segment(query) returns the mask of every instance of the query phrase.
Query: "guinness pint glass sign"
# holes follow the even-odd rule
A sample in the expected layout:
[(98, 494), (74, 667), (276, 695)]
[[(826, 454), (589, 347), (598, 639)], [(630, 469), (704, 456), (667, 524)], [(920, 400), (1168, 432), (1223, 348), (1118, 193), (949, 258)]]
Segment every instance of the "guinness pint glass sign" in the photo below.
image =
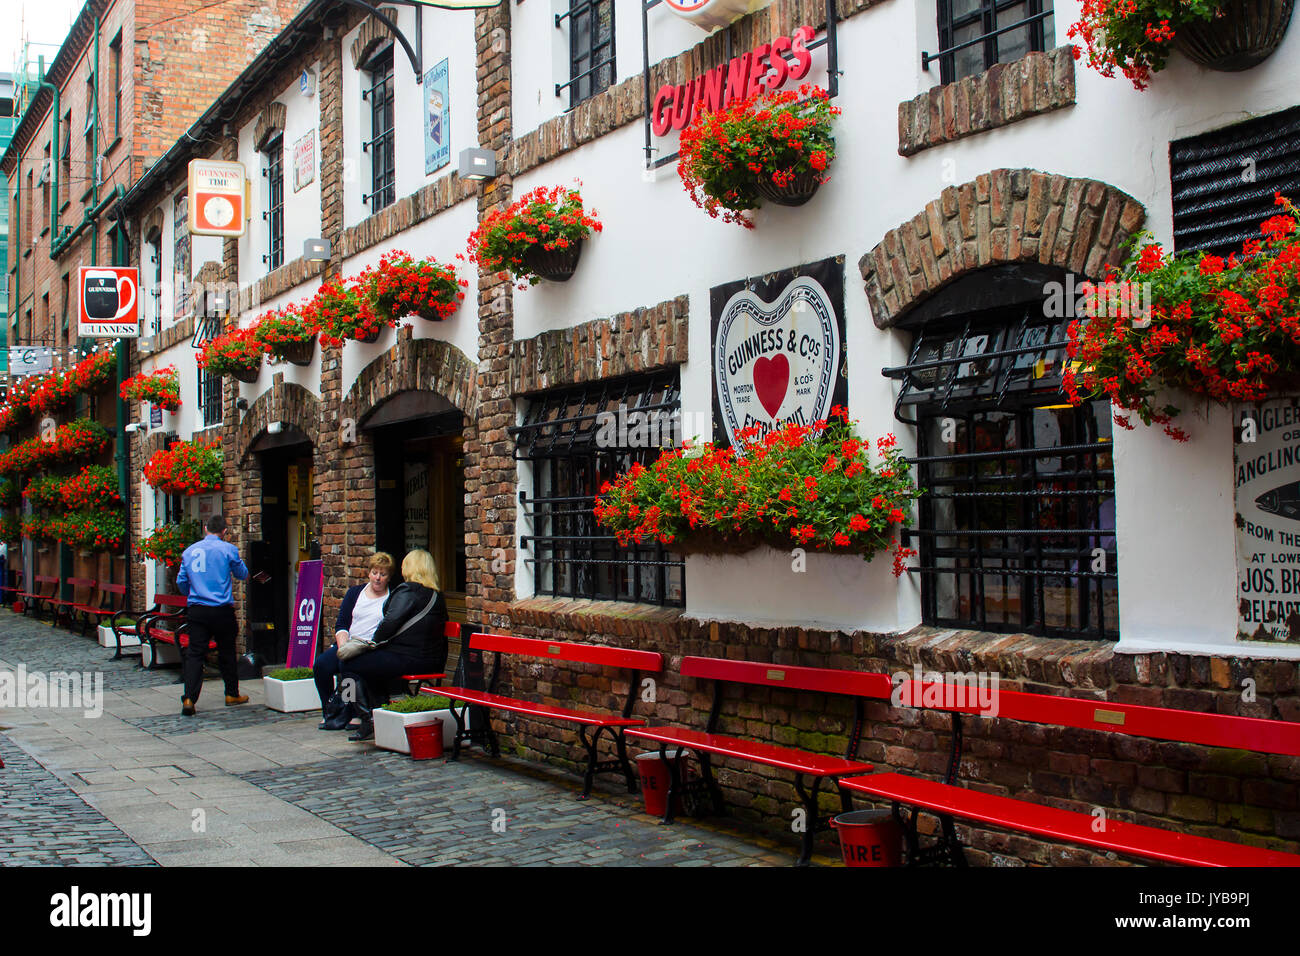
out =
[(132, 267), (80, 267), (79, 272), (79, 337), (139, 337), (137, 268)]

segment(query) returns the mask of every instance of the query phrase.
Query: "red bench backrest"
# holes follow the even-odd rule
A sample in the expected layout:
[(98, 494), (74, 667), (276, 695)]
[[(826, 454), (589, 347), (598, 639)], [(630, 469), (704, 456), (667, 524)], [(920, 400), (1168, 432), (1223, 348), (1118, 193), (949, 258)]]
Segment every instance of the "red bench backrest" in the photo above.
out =
[(767, 663), (696, 657), (687, 657), (682, 659), (681, 672), (683, 676), (848, 695), (888, 699), (891, 693), (890, 677), (886, 674), (796, 666), (778, 665)]
[(444, 627), (444, 636), (449, 639), (459, 639), (461, 635), (461, 623), (447, 620)]
[(162, 607), (183, 608), (187, 606), (187, 597), (180, 595), (154, 594), (154, 601), (155, 605)]
[(899, 689), (903, 706), (920, 706), (932, 709), (989, 716), (1175, 741), (1300, 756), (1300, 723), (1062, 697), (999, 689), (991, 699), (997, 713), (986, 713), (977, 702), (971, 702), (969, 688), (909, 680)]
[(470, 647), (486, 651), (490, 651), (632, 669), (645, 672), (658, 672), (662, 670), (662, 654), (652, 652), (568, 642), (548, 641), (495, 634), (480, 633), (470, 636)]
[(90, 588), (94, 588), (98, 585), (96, 579), (76, 578), (69, 578), (66, 583), (75, 589), (83, 587)]
[(126, 584), (116, 584), (106, 583), (100, 585), (101, 591), (117, 595), (125, 596), (126, 592)]
[(60, 579), (56, 576), (50, 576), (36, 575), (35, 579), (38, 585), (43, 584), (58, 584)]

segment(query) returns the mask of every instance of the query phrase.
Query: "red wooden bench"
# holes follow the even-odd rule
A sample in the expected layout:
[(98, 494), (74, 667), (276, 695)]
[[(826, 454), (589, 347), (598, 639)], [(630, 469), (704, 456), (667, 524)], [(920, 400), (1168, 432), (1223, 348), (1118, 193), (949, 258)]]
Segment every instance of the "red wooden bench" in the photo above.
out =
[[(57, 599), (60, 580), (57, 576), (47, 576), (36, 574), (34, 578), (35, 585), (30, 592), (24, 592), (20, 595), (25, 604), (24, 614), (30, 610), (35, 617), (40, 618), (42, 604), (52, 602)], [(48, 585), (48, 593), (41, 590)], [(51, 607), (55, 606), (51, 603)]]
[[(448, 676), (444, 673), (412, 674), (401, 675), (401, 680), (408, 682), (410, 692), (412, 696), (422, 693), (428, 689), (433, 692), (431, 688), (426, 688), (425, 681), (434, 681), (435, 685)], [(459, 641), (461, 637), (461, 624), (453, 621), (446, 621), (444, 628), (444, 635), (448, 641)]]
[[(1300, 866), (1300, 855), (1292, 854), (1113, 820), (1098, 825), (1098, 816), (1041, 805), (1024, 799), (989, 794), (959, 786), (954, 782), (961, 758), (961, 715), (982, 713), (967, 694), (964, 705), (953, 687), (906, 680), (900, 689), (903, 706), (919, 706), (924, 699), (948, 704), (926, 708), (948, 712), (952, 720), (952, 745), (948, 776), (942, 783), (895, 772), (840, 779), (842, 790), (890, 801), (906, 838), (909, 863), (949, 861), (964, 866), (963, 852), (952, 823), (953, 817), (1056, 840), (1095, 847), (1126, 855), (1186, 865), (1217, 866)], [(1300, 723), (1295, 723), (1011, 691), (998, 691), (996, 718), (1274, 754), (1300, 756)], [(916, 822), (921, 810), (939, 817), (942, 834), (931, 847), (920, 848)], [(900, 807), (904, 806), (913, 808), (905, 820)]]
[[(181, 641), (180, 627), (185, 623), (186, 596), (180, 595), (154, 594), (154, 607), (139, 618), (136, 627), (136, 633), (142, 642), (149, 641), (151, 653), (149, 669), (155, 669), (158, 664), (158, 655), (157, 644), (162, 643), (174, 646), (179, 650), (185, 646)], [(171, 611), (163, 610), (168, 608), (175, 609)], [(118, 650), (120, 655), (120, 640)]]
[[(806, 814), (800, 853), (795, 865), (806, 865), (810, 860), (816, 833), (827, 828), (819, 819), (818, 792), (823, 782), (870, 771), (873, 765), (858, 761), (856, 756), (864, 722), (863, 698), (888, 698), (892, 690), (889, 675), (687, 656), (681, 663), (682, 676), (714, 681), (712, 705), (705, 731), (672, 727), (631, 728), (626, 732), (629, 737), (658, 744), (661, 757), (668, 765), (671, 780), (663, 823), (672, 823), (675, 798), (685, 790), (682, 763), (687, 750), (695, 752), (705, 787), (712, 799), (714, 813), (724, 813), (724, 801), (712, 772), (712, 756), (761, 764), (793, 772), (795, 789)], [(717, 733), (723, 688), (728, 683), (780, 688), (854, 697), (855, 717), (844, 758)], [(669, 759), (668, 747), (678, 748), (674, 759)], [(842, 795), (842, 806), (851, 810), (847, 796)], [(811, 778), (811, 788), (804, 778)]]
[[(478, 732), (468, 730), (466, 717), (469, 705), (505, 711), (529, 717), (576, 725), (579, 737), (588, 755), (581, 800), (589, 796), (593, 778), (597, 773), (622, 772), (630, 794), (637, 791), (637, 782), (627, 756), (624, 735), (625, 728), (643, 724), (644, 720), (631, 716), (642, 674), (662, 671), (662, 655), (653, 652), (480, 633), (470, 636), (469, 647), (494, 654), (492, 674), (486, 691), (457, 687), (438, 687), (429, 691), (451, 699), (456, 732), (451, 760), (458, 760), (463, 743), (474, 739)], [(572, 709), (507, 697), (495, 693), (501, 671), (501, 654), (510, 654), (623, 669), (628, 671), (628, 691), (619, 716)], [(616, 759), (601, 761), (597, 753), (601, 735), (608, 735), (616, 751)], [(499, 756), (499, 747), (489, 719), (484, 719), (484, 733), (491, 756)]]
[(74, 605), (74, 610), (82, 617), (82, 636), (93, 626), (97, 628), (104, 618), (113, 618), (125, 606), (126, 584), (100, 583), (97, 589), (98, 601), (93, 593), (85, 604)]
[[(61, 618), (70, 629), (75, 623), (74, 619), (78, 607), (90, 602), (98, 585), (96, 579), (69, 577), (66, 582), (70, 596), (66, 599), (56, 599), (54, 613), (53, 624), (57, 626)], [(78, 599), (78, 590), (84, 590), (84, 602)]]

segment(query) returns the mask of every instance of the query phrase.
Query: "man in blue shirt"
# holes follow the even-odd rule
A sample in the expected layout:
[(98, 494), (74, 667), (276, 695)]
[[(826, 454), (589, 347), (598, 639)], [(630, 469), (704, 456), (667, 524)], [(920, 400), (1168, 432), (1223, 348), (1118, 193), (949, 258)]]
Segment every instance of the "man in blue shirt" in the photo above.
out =
[(184, 693), (182, 715), (192, 717), (202, 687), (204, 662), (210, 642), (216, 642), (219, 668), (225, 684), (225, 704), (229, 706), (246, 703), (249, 697), (239, 695), (236, 651), (237, 623), (231, 588), (232, 576), (244, 580), (250, 575), (235, 546), (224, 540), (228, 525), (222, 515), (214, 515), (207, 523), (207, 535), (184, 551), (176, 583), (179, 592), (187, 597), (188, 644), (183, 664)]

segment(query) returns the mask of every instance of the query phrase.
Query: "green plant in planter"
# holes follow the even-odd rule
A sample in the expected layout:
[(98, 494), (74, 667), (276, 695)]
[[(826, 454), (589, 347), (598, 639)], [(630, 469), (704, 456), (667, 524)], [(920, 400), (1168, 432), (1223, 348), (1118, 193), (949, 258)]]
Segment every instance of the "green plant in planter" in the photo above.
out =
[[(1138, 91), (1146, 89), (1152, 73), (1164, 69), (1176, 34), (1190, 23), (1208, 23), (1223, 4), (1223, 0), (1083, 0), (1080, 20), (1069, 28), (1067, 37), (1081, 39), (1085, 45), (1088, 65), (1105, 77), (1113, 77), (1117, 70), (1130, 80)], [(1076, 60), (1081, 58), (1085, 52), (1075, 45), (1071, 51)]]
[(267, 678), (282, 681), (291, 681), (313, 678), (313, 670), (309, 667), (295, 667), (293, 668), (282, 668), (263, 675)]
[(445, 697), (419, 695), (398, 698), (384, 705), (383, 709), (391, 712), (407, 714), (450, 709), (451, 702)]

